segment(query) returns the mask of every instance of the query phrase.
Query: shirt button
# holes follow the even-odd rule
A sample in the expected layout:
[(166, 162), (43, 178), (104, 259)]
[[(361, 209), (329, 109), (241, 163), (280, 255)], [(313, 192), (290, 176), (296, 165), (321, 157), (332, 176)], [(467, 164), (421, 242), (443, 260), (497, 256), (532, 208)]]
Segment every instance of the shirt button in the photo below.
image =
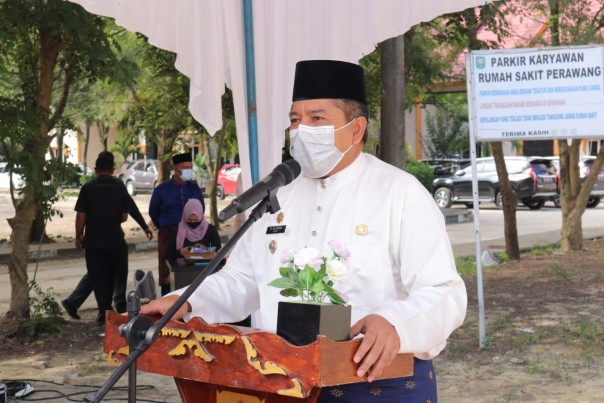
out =
[(316, 209), (317, 211), (321, 211), (322, 210), (321, 206), (317, 206)]
[(312, 231), (311, 234), (312, 236), (316, 236), (317, 234), (317, 232), (316, 231)]

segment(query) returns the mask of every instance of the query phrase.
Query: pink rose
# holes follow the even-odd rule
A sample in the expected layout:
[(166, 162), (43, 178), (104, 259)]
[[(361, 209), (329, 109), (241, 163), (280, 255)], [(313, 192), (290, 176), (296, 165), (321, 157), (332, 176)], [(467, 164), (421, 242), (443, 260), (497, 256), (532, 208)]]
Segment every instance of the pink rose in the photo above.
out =
[(303, 269), (304, 267), (308, 266), (316, 270), (320, 267), (323, 262), (322, 256), (319, 253), (319, 251), (313, 248), (302, 248), (295, 254), (293, 262), (299, 269)]
[(328, 242), (328, 243), (334, 254), (342, 260), (345, 261), (349, 259), (351, 255), (350, 251), (349, 250), (344, 243), (341, 242), (337, 240), (332, 240)]
[(284, 265), (289, 263), (293, 263), (296, 250), (293, 248), (286, 248), (283, 252), (282, 256), (280, 257), (280, 261), (281, 265)]

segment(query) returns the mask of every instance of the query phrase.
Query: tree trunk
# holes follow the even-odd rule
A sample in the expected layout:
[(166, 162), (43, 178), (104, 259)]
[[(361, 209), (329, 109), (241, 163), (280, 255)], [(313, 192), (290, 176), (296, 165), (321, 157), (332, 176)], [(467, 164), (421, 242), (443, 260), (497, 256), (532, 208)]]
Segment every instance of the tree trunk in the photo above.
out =
[(34, 220), (31, 226), (29, 241), (31, 243), (41, 243), (45, 244), (54, 242), (54, 240), (48, 236), (45, 230), (46, 228), (46, 222), (41, 211), (38, 211)]
[(404, 167), (406, 158), (405, 147), (405, 84), (404, 35), (389, 39), (381, 43), (380, 48), (382, 89), (381, 94), (381, 127), (380, 158), (384, 161), (400, 168)]
[(581, 220), (582, 215), (585, 208), (581, 209), (581, 211), (575, 207), (574, 209), (562, 212), (562, 219), (561, 238), (560, 247), (562, 251), (581, 250), (582, 246), (583, 236)]
[[(11, 253), (8, 264), (11, 283), (11, 301), (9, 313), (13, 315), (18, 319), (29, 319), (29, 291), (27, 270), (28, 262), (29, 241), (31, 233), (32, 224), (38, 212), (38, 203), (40, 199), (42, 179), (34, 180), (33, 174), (32, 177), (25, 187), (24, 195), (15, 207), (15, 217), (10, 220), (11, 229)], [(28, 143), (23, 145), (24, 151), (30, 153), (34, 162), (30, 167), (32, 172), (36, 169), (42, 173), (44, 168), (45, 153), (50, 143), (49, 131), (53, 128), (49, 126), (49, 114), (52, 97), (53, 75), (59, 52), (64, 47), (64, 42), (59, 38), (53, 36), (46, 30), (40, 29), (40, 61), (38, 90), (34, 105), (37, 124), (37, 135)]]
[[(88, 168), (87, 156), (90, 137), (90, 133), (91, 123), (89, 122), (85, 122), (84, 145), (83, 158), (83, 162), (86, 168), (87, 166)], [(88, 172), (84, 171), (85, 175), (86, 174)]]
[(516, 201), (509, 178), (503, 153), (502, 142), (492, 142), (491, 147), (498, 175), (502, 200), (502, 207), (504, 219), (504, 232), (506, 248), (506, 253), (509, 259), (514, 260), (520, 259), (520, 253), (517, 229), (516, 212)]
[[(212, 179), (212, 183), (210, 191), (209, 198), (211, 206), (211, 220), (213, 225), (219, 230), (220, 228), (220, 223), (218, 219), (217, 194), (217, 181), (218, 175), (220, 168), (221, 158), (223, 151), (225, 141), (227, 134), (226, 129), (223, 124), (222, 128), (219, 132), (219, 141), (216, 153), (216, 157)], [(225, 121), (225, 117), (223, 115), (223, 122)]]
[(19, 319), (28, 319), (30, 314), (29, 309), (29, 290), (27, 269), (28, 263), (29, 241), (28, 235), (31, 230), (31, 226), (36, 214), (37, 206), (35, 201), (28, 200), (23, 202), (17, 209), (14, 217), (8, 220), (12, 230), (10, 237), (12, 248), (8, 264), (10, 283), (11, 281), (11, 299), (9, 311), (9, 315), (13, 316)]
[(604, 147), (600, 149), (596, 161), (594, 161), (591, 171), (587, 177), (585, 177), (582, 184), (578, 167), (581, 141), (580, 139), (573, 139), (570, 146), (568, 144), (566, 140), (558, 140), (560, 152), (560, 196), (562, 217), (561, 240), (561, 251), (582, 250), (583, 235), (582, 228), (582, 216), (584, 213), (594, 184), (604, 165)]
[(63, 152), (64, 140), (63, 142), (64, 134), (61, 128), (57, 130), (56, 139), (57, 145), (56, 156), (55, 158), (60, 162), (64, 162), (64, 150)]
[(158, 184), (170, 179), (170, 174), (172, 169), (172, 165), (170, 160), (165, 158), (165, 156), (170, 154), (173, 150), (174, 144), (178, 133), (176, 132), (162, 131), (158, 137), (158, 154), (157, 158), (158, 162)]

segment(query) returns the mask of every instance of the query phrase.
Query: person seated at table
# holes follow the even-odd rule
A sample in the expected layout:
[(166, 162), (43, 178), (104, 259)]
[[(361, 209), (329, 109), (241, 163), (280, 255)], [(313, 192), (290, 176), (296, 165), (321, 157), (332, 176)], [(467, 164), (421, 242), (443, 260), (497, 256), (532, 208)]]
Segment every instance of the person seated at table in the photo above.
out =
[(201, 251), (213, 252), (218, 251), (221, 247), (220, 237), (216, 228), (204, 218), (204, 210), (201, 202), (197, 199), (189, 199), (184, 207), (182, 217), (177, 229), (168, 247), (167, 258), (172, 259), (182, 257), (188, 257), (192, 248), (197, 248)]

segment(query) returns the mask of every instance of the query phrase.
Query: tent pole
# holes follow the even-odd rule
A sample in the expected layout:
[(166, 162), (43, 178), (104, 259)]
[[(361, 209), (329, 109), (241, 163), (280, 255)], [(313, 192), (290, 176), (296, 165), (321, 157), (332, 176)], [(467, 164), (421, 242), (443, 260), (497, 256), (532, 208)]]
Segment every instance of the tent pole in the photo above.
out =
[(244, 37), (245, 51), (246, 73), (246, 85), (248, 117), (248, 134), (249, 152), (251, 175), (252, 184), (258, 183), (259, 179), (258, 139), (257, 128), (257, 117), (256, 112), (257, 108), (256, 101), (255, 70), (253, 17), (252, 0), (243, 0)]

